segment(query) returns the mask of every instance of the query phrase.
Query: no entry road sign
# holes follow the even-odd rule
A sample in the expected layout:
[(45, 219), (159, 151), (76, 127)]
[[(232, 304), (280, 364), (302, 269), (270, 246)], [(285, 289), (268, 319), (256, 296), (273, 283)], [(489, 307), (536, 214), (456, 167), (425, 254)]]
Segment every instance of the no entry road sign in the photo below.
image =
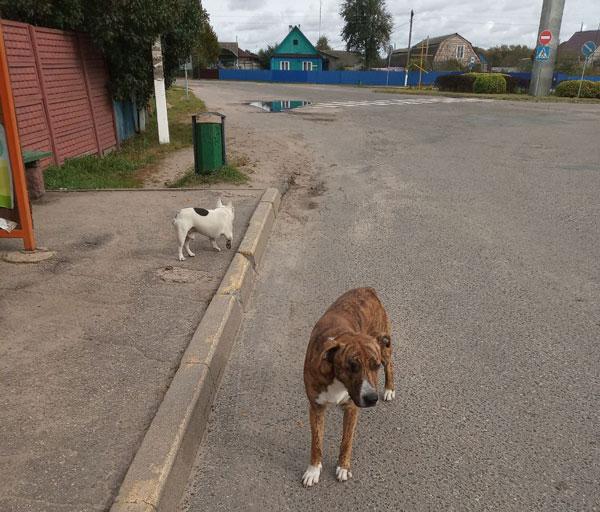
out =
[(550, 43), (552, 39), (552, 35), (551, 31), (547, 30), (545, 30), (540, 33), (539, 37), (539, 41), (540, 45), (546, 46)]
[(541, 45), (543, 46), (539, 46), (536, 48), (535, 59), (537, 61), (545, 61), (549, 60), (550, 54), (550, 48), (549, 46), (545, 46)]
[(585, 42), (582, 46), (581, 50), (583, 55), (587, 58), (589, 57), (596, 51), (597, 47), (596, 43), (592, 41)]

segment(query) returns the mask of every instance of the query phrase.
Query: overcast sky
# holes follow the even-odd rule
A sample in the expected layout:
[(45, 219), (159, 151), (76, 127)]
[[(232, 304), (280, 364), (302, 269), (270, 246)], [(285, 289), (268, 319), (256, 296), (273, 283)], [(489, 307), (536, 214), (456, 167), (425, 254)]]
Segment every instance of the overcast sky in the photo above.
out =
[[(543, 0), (387, 0), (388, 11), (392, 14), (394, 23), (392, 42), (396, 47), (407, 47), (409, 13), (412, 7), (415, 12), (413, 32), (413, 41), (456, 32), (467, 38), (473, 45), (485, 48), (501, 44), (525, 44), (532, 47), (535, 42)], [(303, 32), (315, 44), (319, 34), (319, 0), (202, 0), (202, 4), (209, 14), (212, 25), (221, 41), (238, 41), (242, 48), (254, 51), (276, 42), (280, 42), (287, 32), (289, 24), (299, 24)], [(566, 0), (560, 40), (567, 39), (584, 24), (584, 29), (595, 30), (600, 22), (600, 0)], [(343, 25), (339, 12), (341, 0), (321, 0), (321, 34), (326, 35), (334, 49), (345, 49), (340, 33)]]

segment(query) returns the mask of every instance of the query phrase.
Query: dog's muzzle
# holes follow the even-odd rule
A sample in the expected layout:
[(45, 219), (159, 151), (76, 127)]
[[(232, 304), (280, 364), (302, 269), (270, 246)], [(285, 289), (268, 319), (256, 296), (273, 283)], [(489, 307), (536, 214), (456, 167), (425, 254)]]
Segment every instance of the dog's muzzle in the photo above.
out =
[(371, 407), (375, 406), (378, 400), (378, 393), (371, 385), (367, 380), (363, 380), (360, 392), (360, 402), (359, 407)]
[(227, 249), (231, 249), (232, 243), (231, 245), (231, 240), (227, 240), (226, 243), (226, 247)]

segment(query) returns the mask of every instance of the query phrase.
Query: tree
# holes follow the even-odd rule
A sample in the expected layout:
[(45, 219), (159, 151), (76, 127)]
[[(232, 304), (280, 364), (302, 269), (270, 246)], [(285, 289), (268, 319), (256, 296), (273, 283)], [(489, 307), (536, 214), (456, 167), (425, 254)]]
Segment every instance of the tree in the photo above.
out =
[(73, 29), (80, 26), (83, 21), (83, 2), (80, 0), (62, 0), (58, 6), (56, 0), (0, 0), (0, 17), (17, 21), (21, 21), (35, 25), (46, 26), (59, 29)]
[(366, 68), (370, 68), (378, 60), (380, 52), (387, 49), (392, 31), (393, 25), (392, 17), (386, 8), (386, 0), (345, 0), (342, 4), (340, 14), (344, 20), (345, 24), (341, 34), (342, 38), (346, 43), (347, 51), (358, 51), (363, 55)]
[(88, 33), (93, 43), (104, 55), (108, 65), (110, 77), (110, 89), (115, 99), (135, 99), (140, 105), (146, 103), (153, 92), (153, 74), (151, 48), (156, 38), (161, 37), (163, 45), (165, 84), (168, 88), (181, 61), (187, 60), (196, 41), (198, 30), (208, 22), (208, 17), (198, 0), (145, 0), (141, 3), (122, 0), (107, 0), (100, 2), (92, 2), (88, 0), (20, 0), (0, 0), (0, 11), (3, 17), (43, 26)]
[(331, 51), (332, 49), (329, 44), (327, 37), (323, 34), (318, 40), (315, 46), (317, 50), (322, 51)]
[(262, 69), (270, 69), (270, 62), (273, 55), (276, 49), (279, 45), (277, 42), (272, 45), (267, 44), (267, 49), (260, 49), (257, 54), (259, 59), (260, 65)]
[(216, 65), (219, 59), (220, 49), (217, 36), (212, 27), (207, 21), (198, 33), (197, 41), (193, 50), (192, 51), (192, 57), (194, 69), (199, 69), (212, 67)]
[(491, 67), (519, 67), (522, 63), (524, 59), (530, 59), (533, 50), (525, 45), (502, 45), (500, 46), (492, 47), (485, 51), (484, 54)]

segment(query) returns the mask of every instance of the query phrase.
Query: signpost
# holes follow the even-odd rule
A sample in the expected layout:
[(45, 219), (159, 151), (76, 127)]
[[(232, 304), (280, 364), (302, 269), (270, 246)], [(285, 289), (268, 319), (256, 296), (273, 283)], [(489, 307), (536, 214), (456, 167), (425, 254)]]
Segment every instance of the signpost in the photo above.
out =
[(547, 46), (541, 45), (536, 48), (535, 56), (535, 60), (539, 62), (540, 61), (545, 61), (549, 60), (551, 51), (550, 46)]
[(552, 40), (552, 32), (549, 30), (543, 30), (539, 35), (539, 44), (545, 46), (549, 45), (549, 44)]
[(556, 59), (565, 0), (543, 0), (542, 8), (541, 10), (539, 27), (535, 41), (536, 50), (532, 70), (529, 92), (534, 97), (547, 96), (550, 92), (553, 81), (554, 68)]
[(597, 48), (597, 47), (596, 43), (592, 41), (589, 41), (583, 44), (581, 49), (582, 53), (586, 59), (590, 58), (595, 52)]
[(193, 68), (192, 63), (192, 57), (190, 56), (187, 61), (182, 64), (180, 64), (180, 69), (183, 69), (185, 74), (185, 86), (186, 98), (190, 97), (189, 96), (188, 89), (188, 71), (192, 71)]
[(588, 62), (595, 52), (597, 48), (596, 43), (592, 41), (588, 41), (582, 45), (581, 51), (585, 58), (579, 87), (578, 92), (577, 98), (581, 97), (580, 96), (586, 67)]
[[(35, 251), (35, 243), (31, 213), (24, 166), (22, 158), (12, 91), (10, 81), (2, 29), (0, 25), (0, 183), (0, 206), (8, 209), (8, 213), (16, 217), (17, 226), (13, 229), (0, 229), (0, 238), (22, 238), (26, 251)], [(3, 225), (8, 228), (13, 226), (3, 221)], [(2, 214), (0, 209), (0, 218), (6, 220)]]

